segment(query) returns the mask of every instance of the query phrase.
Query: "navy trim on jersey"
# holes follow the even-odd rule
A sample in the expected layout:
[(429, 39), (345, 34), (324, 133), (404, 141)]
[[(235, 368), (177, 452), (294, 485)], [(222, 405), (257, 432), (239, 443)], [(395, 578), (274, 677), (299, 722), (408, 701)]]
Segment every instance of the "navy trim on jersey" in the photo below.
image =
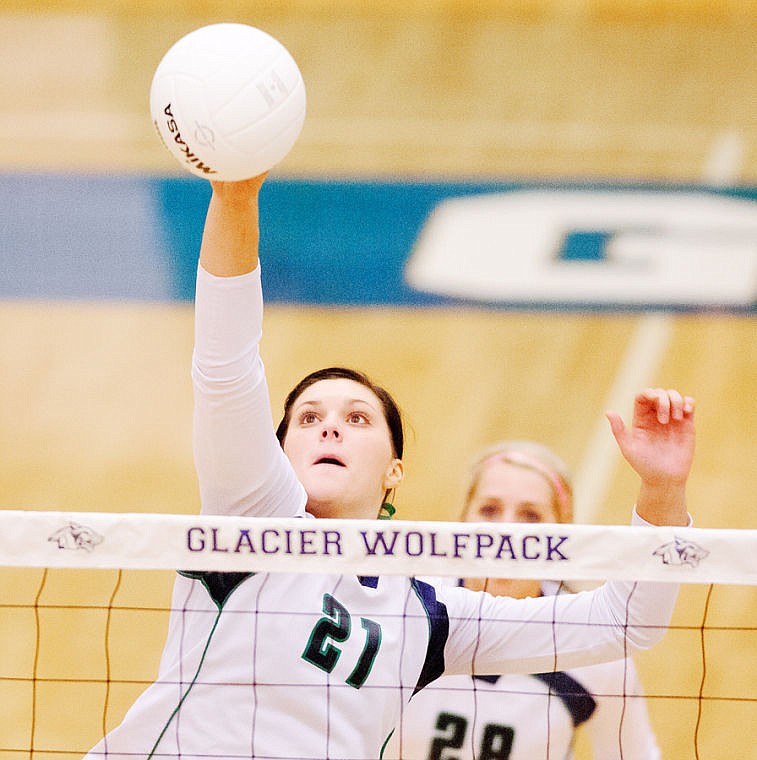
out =
[(534, 674), (534, 677), (540, 679), (549, 686), (551, 691), (562, 700), (571, 716), (575, 727), (588, 720), (596, 710), (596, 701), (580, 683), (566, 673), (558, 671), (554, 672)]
[[(551, 693), (558, 697), (563, 703), (570, 715), (575, 728), (588, 720), (596, 710), (596, 702), (589, 692), (577, 681), (565, 672), (558, 671), (538, 674), (530, 674), (548, 685)], [(501, 676), (497, 675), (474, 675), (473, 678), (495, 684)]]
[(219, 609), (221, 609), (233, 591), (245, 580), (256, 573), (249, 572), (194, 571), (193, 571), (179, 571), (179, 574), (190, 579), (199, 580), (206, 588), (211, 598)]
[(436, 598), (435, 588), (426, 583), (413, 578), (410, 585), (416, 592), (427, 614), (430, 628), (428, 645), (424, 665), (413, 693), (413, 695), (443, 674), (445, 665), (444, 650), (449, 634), (449, 619), (446, 606)]
[[(182, 576), (202, 582), (217, 607), (222, 608), (230, 595), (238, 586), (242, 582), (256, 573), (248, 572), (197, 571), (178, 571)], [(372, 588), (377, 588), (379, 580), (378, 576), (359, 576), (358, 579), (361, 585)]]
[(483, 675), (475, 674), (471, 676), (473, 679), (480, 680), (484, 681), (490, 684), (496, 684), (501, 676), (499, 675)]

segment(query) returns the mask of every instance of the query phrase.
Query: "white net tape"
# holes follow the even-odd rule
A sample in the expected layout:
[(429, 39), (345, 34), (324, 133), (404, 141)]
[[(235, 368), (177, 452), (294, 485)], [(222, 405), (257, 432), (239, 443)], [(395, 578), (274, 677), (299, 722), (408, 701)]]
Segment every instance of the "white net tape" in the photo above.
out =
[[(5, 510), (0, 513), (0, 756), (4, 760), (62, 760), (82, 756), (107, 732), (113, 730), (140, 695), (155, 680), (170, 614), (189, 615), (192, 606), (175, 608), (170, 595), (177, 571), (286, 572), (362, 576), (434, 576), (589, 581), (633, 579), (684, 583), (676, 610), (663, 642), (637, 657), (646, 703), (664, 757), (730, 757), (753, 745), (752, 738), (730, 730), (733, 725), (752, 727), (757, 709), (757, 685), (749, 665), (754, 653), (757, 530), (620, 526), (340, 520), (163, 514)], [(608, 704), (621, 705), (630, 737), (638, 734), (627, 711), (639, 702), (633, 690), (626, 692), (625, 671), (621, 682), (601, 693)], [(274, 604), (270, 615), (286, 614), (289, 628), (300, 610), (283, 600), (282, 614)], [(553, 752), (560, 745), (556, 724), (545, 733)], [(432, 728), (438, 747), (451, 745), (453, 738)], [(609, 741), (617, 752), (620, 722)], [(538, 691), (540, 682), (531, 677), (524, 688)], [(368, 635), (361, 626), (354, 626), (358, 643)], [(575, 758), (584, 760), (581, 744), (581, 732)], [(461, 708), (462, 693), (453, 697), (455, 709)]]
[(757, 530), (545, 524), (519, 524), (271, 518), (161, 514), (0, 510), (0, 566), (67, 568), (115, 568), (290, 572), (295, 571), (382, 575), (418, 575), (579, 580), (629, 579), (695, 583), (757, 584)]

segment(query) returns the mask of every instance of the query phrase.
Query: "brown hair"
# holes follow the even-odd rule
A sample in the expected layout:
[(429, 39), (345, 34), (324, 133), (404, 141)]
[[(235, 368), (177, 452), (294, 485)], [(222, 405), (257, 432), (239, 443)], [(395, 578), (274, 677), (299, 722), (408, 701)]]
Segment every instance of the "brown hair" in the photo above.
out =
[(393, 455), (398, 459), (402, 459), (404, 448), (404, 431), (401, 413), (398, 406), (390, 394), (382, 387), (373, 382), (365, 373), (345, 367), (330, 367), (321, 369), (307, 375), (289, 392), (284, 403), (284, 413), (276, 431), (277, 438), (283, 448), (291, 417), (291, 411), (295, 402), (306, 389), (317, 382), (329, 379), (344, 379), (351, 380), (367, 388), (375, 394), (381, 403), (385, 419), (390, 431)]

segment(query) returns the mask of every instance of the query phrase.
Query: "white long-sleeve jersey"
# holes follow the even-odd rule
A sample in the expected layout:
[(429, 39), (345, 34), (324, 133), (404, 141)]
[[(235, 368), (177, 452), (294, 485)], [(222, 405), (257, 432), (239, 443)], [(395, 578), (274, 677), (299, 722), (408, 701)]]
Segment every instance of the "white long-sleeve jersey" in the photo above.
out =
[[(572, 759), (577, 729), (587, 733), (593, 758), (600, 760), (660, 760), (661, 756), (633, 659), (627, 658), (569, 670), (528, 675), (514, 674), (483, 676), (460, 675), (442, 677), (414, 695), (404, 710), (384, 754), (386, 760), (426, 760), (453, 757), (459, 760), (481, 760), (485, 758), (505, 758), (509, 760), (568, 760)], [(544, 594), (556, 594), (557, 584), (543, 583)], [(438, 583), (449, 583), (449, 579), (440, 579)]]
[[(565, 669), (624, 657), (628, 647), (648, 647), (661, 638), (671, 616), (678, 586), (658, 583), (609, 583), (594, 592), (518, 601), (396, 576), (374, 578), (290, 573), (179, 573), (175, 584), (169, 630), (157, 678), (136, 701), (121, 723), (86, 755), (90, 759), (227, 760), (245, 758), (288, 760), (376, 760), (414, 692), (444, 674), (526, 673)], [(193, 379), (195, 390), (194, 442), (203, 513), (306, 517), (306, 494), (275, 438), (264, 371), (258, 349), (262, 325), (262, 300), (259, 269), (242, 277), (218, 278), (198, 269)]]

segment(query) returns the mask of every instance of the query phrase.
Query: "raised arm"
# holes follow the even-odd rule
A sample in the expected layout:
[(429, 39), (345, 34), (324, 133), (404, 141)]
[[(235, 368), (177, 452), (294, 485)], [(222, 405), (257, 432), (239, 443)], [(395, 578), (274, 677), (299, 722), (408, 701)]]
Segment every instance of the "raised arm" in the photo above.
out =
[(247, 181), (231, 183), (213, 183), (213, 192), (207, 214), (198, 267), (195, 306), (195, 343), (192, 372), (194, 393), (193, 447), (203, 513), (290, 516), (304, 513), (305, 494), (275, 436), (264, 369), (259, 350), (262, 329), (263, 305), (258, 257), (258, 195), (264, 180), (263, 176)]
[(206, 218), (200, 254), (200, 264), (210, 274), (221, 277), (237, 276), (253, 271), (258, 265), (259, 227), (258, 198), (266, 174), (240, 182), (211, 182), (213, 191)]
[[(678, 585), (673, 583), (628, 580), (608, 582), (594, 591), (520, 600), (491, 596), (481, 591), (471, 597), (467, 589), (438, 587), (437, 592), (450, 611), (450, 635), (444, 652), (446, 673), (487, 672), (538, 672), (551, 669), (564, 670), (622, 658), (635, 649), (646, 649), (661, 640), (668, 626), (677, 599)], [(690, 522), (685, 503), (685, 488), (694, 455), (694, 400), (671, 390), (647, 389), (636, 396), (632, 425), (627, 428), (618, 414), (613, 412), (607, 414), (614, 435), (625, 458), (641, 478), (641, 487), (636, 509), (639, 518), (655, 525), (686, 525)]]
[(692, 464), (695, 445), (694, 400), (674, 390), (648, 388), (636, 396), (631, 427), (627, 428), (619, 415), (613, 411), (607, 413), (611, 428), (622, 454), (640, 477), (641, 483), (636, 509), (641, 518), (654, 525), (689, 525), (685, 496), (686, 484)]

